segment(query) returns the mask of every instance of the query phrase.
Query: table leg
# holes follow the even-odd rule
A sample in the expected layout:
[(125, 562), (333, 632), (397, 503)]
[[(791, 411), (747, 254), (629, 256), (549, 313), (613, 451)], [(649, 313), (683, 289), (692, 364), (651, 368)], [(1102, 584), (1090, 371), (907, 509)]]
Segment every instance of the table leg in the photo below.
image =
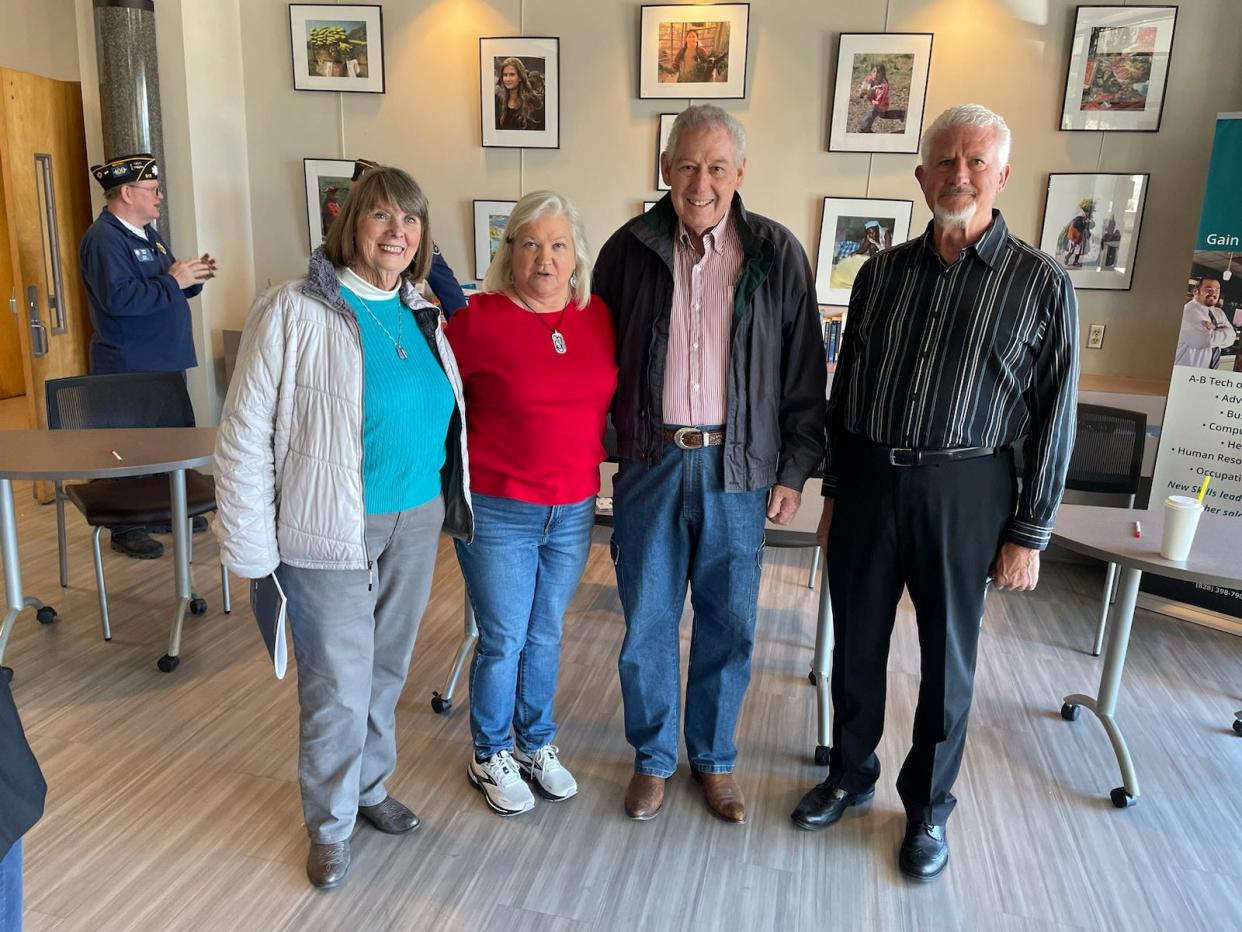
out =
[(1128, 806), (1141, 794), (1132, 759), (1115, 718), (1116, 707), (1130, 636), (1141, 575), (1139, 569), (1123, 568), (1117, 601), (1108, 638), (1098, 695), (1094, 698), (1079, 694), (1064, 697), (1063, 717), (1076, 718), (1076, 706), (1082, 706), (1093, 712), (1104, 726), (1114, 750), (1121, 771), (1123, 786), (1114, 789), (1111, 794), (1112, 801), (1119, 809)]
[(433, 691), (432, 706), (434, 712), (441, 714), (449, 712), (452, 707), (454, 692), (468, 656), (478, 638), (478, 629), (468, 592), (464, 599), (464, 637), (460, 644), (443, 693)]
[(25, 596), (23, 590), (17, 541), (15, 507), (13, 501), (11, 480), (0, 477), (0, 554), (3, 558), (6, 602), (3, 620), (0, 624), (0, 661), (3, 657), (6, 646), (17, 617), (24, 608), (30, 607), (36, 609), (40, 623), (49, 623), (55, 619), (57, 613), (50, 606), (46, 606), (39, 599)]
[(183, 622), (191, 597), (189, 557), (189, 531), (184, 468), (169, 472), (170, 503), (171, 507), (171, 526), (174, 550), (175, 585), (177, 602), (171, 627), (168, 653), (159, 659), (157, 666), (163, 672), (172, 672), (179, 663), (180, 645)]
[(816, 686), (818, 739), (814, 758), (817, 765), (824, 766), (828, 765), (832, 733), (831, 682), (831, 661), (834, 642), (834, 629), (828, 577), (827, 560), (823, 564), (814, 652), (811, 672)]

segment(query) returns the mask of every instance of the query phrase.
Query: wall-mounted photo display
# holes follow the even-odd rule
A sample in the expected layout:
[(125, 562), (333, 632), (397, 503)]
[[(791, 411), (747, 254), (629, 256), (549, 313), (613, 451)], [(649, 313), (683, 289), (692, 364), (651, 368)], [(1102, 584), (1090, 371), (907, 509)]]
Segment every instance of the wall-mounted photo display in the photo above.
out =
[(900, 33), (866, 34), (842, 33), (840, 37), (829, 134), (829, 151), (914, 153), (918, 151), (929, 73), (933, 36), (929, 33)]
[(857, 272), (867, 260), (882, 250), (906, 241), (909, 237), (913, 201), (893, 199), (824, 197), (816, 271), (816, 287), (817, 299), (820, 304), (847, 306)]
[(289, 4), (294, 89), (301, 90), (380, 93), (385, 91), (383, 49), (382, 6), (373, 5)]
[(645, 5), (641, 8), (639, 98), (739, 99), (745, 97), (746, 85), (749, 3), (732, 4), (673, 4)]
[(517, 202), (506, 200), (473, 200), (474, 251), (475, 257), (475, 278), (481, 282), (485, 277), (487, 270), (499, 247), (505, 234), (508, 219)]
[(661, 156), (667, 147), (673, 124), (679, 114), (660, 114), (655, 165), (656, 183), (656, 190), (663, 191), (670, 191), (670, 185), (664, 181), (661, 169)]
[(559, 148), (559, 39), (552, 37), (485, 37), (480, 39), (481, 134), (483, 147), (534, 148)]
[(1067, 272), (1076, 289), (1130, 290), (1132, 284), (1134, 265), (1149, 179), (1146, 173), (1121, 174), (1105, 173), (1088, 174), (1052, 173), (1049, 179), (1040, 243), (1040, 249), (1054, 257)]
[(1068, 131), (1159, 131), (1178, 8), (1174, 6), (1077, 6), (1060, 129)]
[(341, 212), (344, 202), (352, 184), (351, 180), (355, 163), (350, 160), (304, 158), (304, 168), (310, 252), (314, 251), (325, 240), (331, 224)]

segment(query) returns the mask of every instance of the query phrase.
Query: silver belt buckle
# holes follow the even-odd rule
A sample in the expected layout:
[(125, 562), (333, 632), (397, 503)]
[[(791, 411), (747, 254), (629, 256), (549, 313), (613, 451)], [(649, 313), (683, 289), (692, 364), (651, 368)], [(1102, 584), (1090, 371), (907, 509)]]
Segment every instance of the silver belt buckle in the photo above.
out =
[[(686, 438), (694, 434), (702, 434), (699, 430), (693, 427), (681, 427), (674, 433), (673, 442), (680, 448), (686, 450), (699, 448), (686, 443)], [(698, 446), (703, 446), (702, 441)]]
[(914, 464), (907, 462), (899, 462), (896, 458), (898, 454), (915, 453), (914, 448), (890, 448), (888, 458), (890, 466), (912, 466)]

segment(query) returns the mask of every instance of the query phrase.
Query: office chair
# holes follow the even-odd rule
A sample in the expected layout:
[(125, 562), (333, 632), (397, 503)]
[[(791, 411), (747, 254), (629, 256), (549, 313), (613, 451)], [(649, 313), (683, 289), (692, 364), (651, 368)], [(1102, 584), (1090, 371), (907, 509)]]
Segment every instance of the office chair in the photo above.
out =
[[(150, 372), (68, 377), (45, 382), (49, 429), (104, 429), (196, 426), (183, 374), (176, 372)], [(68, 569), (63, 502), (70, 500), (93, 528), (92, 547), (103, 637), (112, 640), (100, 536), (105, 527), (116, 525), (172, 525), (171, 505), (167, 476), (153, 475), (98, 480), (64, 487), (61, 481), (55, 483), (60, 586), (68, 587)], [(189, 520), (216, 509), (213, 479), (193, 470), (185, 471), (187, 514)], [(220, 566), (224, 611), (231, 611), (227, 570)], [(206, 602), (195, 594), (190, 603), (191, 614), (200, 615), (206, 611)]]

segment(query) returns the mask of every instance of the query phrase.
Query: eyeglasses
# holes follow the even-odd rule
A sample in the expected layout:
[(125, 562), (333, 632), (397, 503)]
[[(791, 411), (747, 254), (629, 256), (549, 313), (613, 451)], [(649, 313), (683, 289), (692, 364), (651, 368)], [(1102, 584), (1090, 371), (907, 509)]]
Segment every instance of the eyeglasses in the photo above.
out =
[(127, 187), (143, 190), (155, 196), (159, 194), (161, 189), (159, 183), (156, 183), (153, 187), (149, 187), (136, 183), (130, 183), (125, 185)]

